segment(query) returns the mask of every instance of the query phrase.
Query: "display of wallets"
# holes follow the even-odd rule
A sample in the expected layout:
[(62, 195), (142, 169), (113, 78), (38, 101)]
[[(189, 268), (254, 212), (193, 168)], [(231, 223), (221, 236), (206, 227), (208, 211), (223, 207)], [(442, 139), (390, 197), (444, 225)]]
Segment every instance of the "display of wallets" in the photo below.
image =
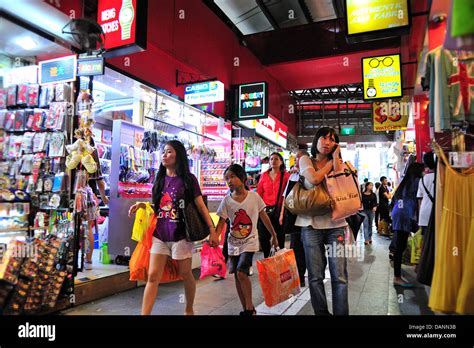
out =
[(45, 129), (44, 124), (46, 120), (47, 116), (47, 115), (44, 109), (41, 109), (38, 108), (34, 109), (34, 114), (33, 127), (32, 127), (34, 131), (39, 131)]
[(32, 109), (26, 109), (25, 112), (25, 129), (27, 130), (31, 130), (33, 129), (34, 119), (34, 110)]
[(16, 106), (17, 98), (17, 85), (12, 85), (7, 88), (7, 106)]
[(7, 112), (7, 110), (0, 110), (0, 129), (3, 129), (5, 124), (5, 119)]
[(32, 85), (28, 85), (27, 90), (27, 106), (31, 107), (35, 107), (38, 106), (39, 102), (39, 85), (35, 84), (30, 84)]
[(25, 84), (19, 84), (17, 88), (17, 99), (16, 104), (20, 106), (24, 106), (27, 104), (28, 90), (28, 86)]
[(6, 109), (7, 105), (7, 96), (8, 94), (6, 89), (2, 88), (0, 88), (0, 109)]
[(26, 120), (25, 119), (25, 114), (24, 110), (18, 110), (16, 111), (15, 112), (15, 119), (14, 130), (19, 131), (23, 131), (25, 127)]
[(12, 130), (14, 129), (15, 121), (15, 112), (9, 111), (7, 111), (5, 117), (5, 121), (4, 126), (5, 130)]

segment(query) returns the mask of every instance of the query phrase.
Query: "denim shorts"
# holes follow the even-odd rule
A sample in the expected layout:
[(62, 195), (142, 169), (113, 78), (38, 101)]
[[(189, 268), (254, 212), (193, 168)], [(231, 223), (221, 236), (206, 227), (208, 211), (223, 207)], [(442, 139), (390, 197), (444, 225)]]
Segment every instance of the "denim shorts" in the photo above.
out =
[(252, 266), (253, 260), (254, 252), (244, 252), (237, 256), (229, 256), (229, 273), (232, 274), (238, 272), (236, 271), (241, 272), (246, 274), (249, 275), (250, 267)]

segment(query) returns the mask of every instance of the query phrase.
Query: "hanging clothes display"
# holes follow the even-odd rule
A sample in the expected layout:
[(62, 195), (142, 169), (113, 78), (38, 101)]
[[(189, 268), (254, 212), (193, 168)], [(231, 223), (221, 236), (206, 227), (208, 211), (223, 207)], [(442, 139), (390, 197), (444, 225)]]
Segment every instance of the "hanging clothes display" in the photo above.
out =
[(474, 203), (472, 196), (474, 189), (474, 175), (460, 173), (451, 167), (442, 149), (435, 143), (435, 151), (445, 167), (443, 193), (442, 199), (437, 198), (437, 204), (441, 201), (442, 209), (438, 226), (436, 233), (435, 263), (429, 302), (429, 306), (433, 311), (444, 312), (456, 312), (462, 314), (474, 314), (474, 307), (472, 295), (474, 291), (474, 266), (473, 257), (474, 249), (473, 245), (474, 217)]
[(461, 123), (466, 121), (474, 124), (474, 53), (449, 51), (440, 46), (431, 51), (427, 55), (425, 82), (430, 85), (429, 98), (432, 101), (429, 110), (430, 127), (434, 127), (434, 132), (440, 132), (444, 130), (451, 130), (454, 123)]
[[(461, 0), (461, 2), (470, 2), (470, 6), (464, 5), (464, 8), (455, 5), (460, 1), (452, 1), (451, 3), (450, 14), (448, 14), (447, 21), (446, 33), (443, 47), (450, 50), (461, 50), (470, 51), (474, 50), (474, 32), (471, 31), (474, 29), (474, 23), (471, 19), (474, 15), (473, 11), (474, 7), (471, 0)], [(463, 10), (459, 11), (460, 7)]]

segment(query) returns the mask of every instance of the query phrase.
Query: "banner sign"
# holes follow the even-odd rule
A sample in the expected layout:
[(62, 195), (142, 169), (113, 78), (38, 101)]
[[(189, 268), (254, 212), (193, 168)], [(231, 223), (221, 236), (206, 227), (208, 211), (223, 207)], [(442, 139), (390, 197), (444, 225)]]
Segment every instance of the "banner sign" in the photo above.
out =
[(406, 130), (412, 103), (408, 97), (405, 97), (400, 100), (395, 101), (391, 100), (380, 102), (373, 102), (373, 127), (374, 131), (385, 131)]

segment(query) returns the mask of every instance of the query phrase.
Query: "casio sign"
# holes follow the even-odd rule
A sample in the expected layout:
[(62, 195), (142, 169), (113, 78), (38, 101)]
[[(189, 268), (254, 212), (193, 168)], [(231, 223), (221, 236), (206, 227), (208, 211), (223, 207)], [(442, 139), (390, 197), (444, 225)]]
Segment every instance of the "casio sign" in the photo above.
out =
[[(209, 84), (205, 83), (203, 84), (196, 84), (194, 85), (186, 86), (185, 90), (187, 93), (200, 92), (205, 91), (209, 89)], [(213, 89), (215, 89), (214, 87)]]

